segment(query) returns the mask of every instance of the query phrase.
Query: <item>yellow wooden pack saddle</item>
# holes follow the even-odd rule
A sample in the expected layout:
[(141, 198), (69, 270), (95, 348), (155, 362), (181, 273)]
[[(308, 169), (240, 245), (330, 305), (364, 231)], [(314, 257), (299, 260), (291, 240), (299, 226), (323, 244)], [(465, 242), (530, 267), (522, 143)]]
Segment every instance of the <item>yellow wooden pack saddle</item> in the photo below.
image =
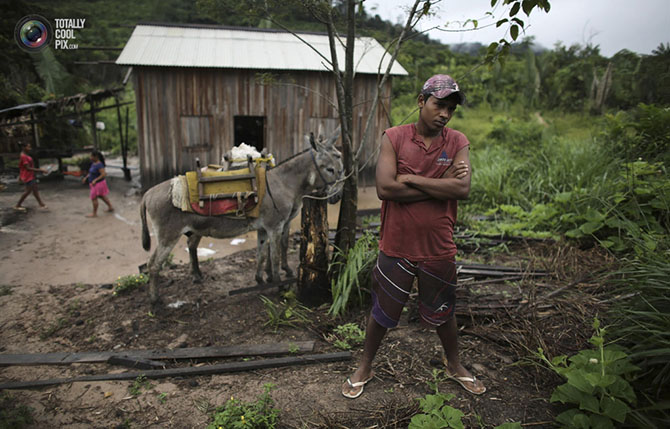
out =
[[(196, 159), (197, 169), (193, 171), (186, 172), (185, 176), (178, 176), (179, 184), (177, 185), (173, 181), (173, 204), (183, 210), (207, 216), (224, 215), (238, 217), (259, 217), (260, 207), (266, 192), (266, 170), (274, 166), (274, 161), (271, 154), (254, 159), (247, 157), (247, 167), (243, 168), (222, 171), (223, 166), (210, 164), (204, 169), (200, 167), (199, 159)], [(182, 196), (175, 198), (175, 190), (176, 186), (180, 186), (188, 192), (178, 192)], [(232, 160), (238, 163), (246, 160)]]

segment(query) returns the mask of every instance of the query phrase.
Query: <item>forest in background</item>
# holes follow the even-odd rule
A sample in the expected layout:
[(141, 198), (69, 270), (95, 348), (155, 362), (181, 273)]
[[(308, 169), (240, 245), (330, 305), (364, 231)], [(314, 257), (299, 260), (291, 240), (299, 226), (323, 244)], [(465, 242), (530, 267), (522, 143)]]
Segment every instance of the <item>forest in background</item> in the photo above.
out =
[[(597, 114), (610, 110), (628, 109), (640, 103), (666, 105), (670, 102), (670, 45), (659, 40), (659, 47), (650, 55), (642, 55), (623, 50), (608, 58), (601, 55), (597, 46), (555, 46), (550, 49), (534, 46), (532, 37), (514, 44), (504, 63), (490, 67), (483, 64), (485, 47), (477, 44), (450, 47), (415, 31), (404, 45), (398, 60), (409, 73), (408, 77), (394, 79), (394, 106), (413, 104), (408, 98), (414, 98), (426, 78), (437, 72), (447, 72), (456, 78), (467, 93), (470, 107), (486, 104), (503, 110), (517, 104), (529, 109), (554, 109), (570, 112), (582, 111)], [(0, 109), (19, 104), (41, 101), (100, 88), (119, 86), (125, 70), (112, 64), (79, 64), (115, 60), (120, 51), (73, 50), (57, 51), (50, 48), (36, 54), (29, 54), (17, 48), (12, 31), (19, 19), (27, 14), (39, 14), (50, 19), (57, 17), (85, 17), (86, 27), (76, 33), (79, 46), (123, 47), (137, 22), (160, 22), (265, 27), (273, 25), (259, 17), (248, 16), (238, 2), (227, 0), (151, 0), (133, 3), (130, 8), (125, 0), (105, 1), (91, 1), (43, 2), (19, 0), (4, 5), (0, 25), (4, 30), (0, 37)], [(402, 25), (389, 23), (359, 7), (357, 26), (359, 35), (374, 37), (384, 45), (400, 34)], [(304, 31), (324, 31), (322, 24), (315, 22), (299, 2), (285, 2), (276, 12), (277, 20), (288, 28)]]

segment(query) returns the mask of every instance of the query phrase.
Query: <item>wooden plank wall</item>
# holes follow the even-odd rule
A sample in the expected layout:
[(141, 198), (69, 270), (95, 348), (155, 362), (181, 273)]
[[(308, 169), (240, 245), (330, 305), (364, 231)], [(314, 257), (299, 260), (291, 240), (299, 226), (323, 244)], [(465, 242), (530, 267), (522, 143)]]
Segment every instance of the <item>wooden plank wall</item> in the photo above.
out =
[[(196, 156), (201, 160), (201, 164), (220, 163), (222, 156), (234, 145), (234, 116), (265, 116), (265, 145), (279, 162), (304, 148), (304, 135), (312, 131), (316, 134), (321, 124), (328, 133), (338, 126), (334, 80), (330, 73), (306, 72), (272, 73), (270, 84), (260, 84), (258, 71), (209, 69), (144, 67), (135, 69), (138, 139), (142, 185), (145, 190), (157, 183), (194, 168)], [(369, 145), (362, 150), (361, 162), (368, 160), (366, 171), (361, 173), (361, 185), (374, 184), (374, 170), (380, 133), (389, 125), (385, 111), (389, 111), (390, 82), (385, 89), (385, 109), (377, 109)], [(376, 84), (376, 75), (358, 75), (355, 81), (354, 141), (360, 141)], [(189, 132), (194, 121), (205, 125), (198, 128), (198, 132)], [(207, 128), (210, 135), (196, 138)]]

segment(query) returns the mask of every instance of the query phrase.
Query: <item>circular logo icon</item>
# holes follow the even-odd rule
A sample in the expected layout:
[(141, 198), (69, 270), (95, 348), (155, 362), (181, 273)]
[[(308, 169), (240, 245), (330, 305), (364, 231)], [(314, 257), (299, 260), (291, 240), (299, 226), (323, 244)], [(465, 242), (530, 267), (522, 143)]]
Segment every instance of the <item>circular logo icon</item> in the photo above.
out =
[(15, 39), (20, 48), (28, 52), (37, 52), (43, 49), (50, 44), (53, 39), (53, 33), (52, 28), (48, 20), (41, 16), (37, 15), (28, 15), (19, 20), (14, 30)]

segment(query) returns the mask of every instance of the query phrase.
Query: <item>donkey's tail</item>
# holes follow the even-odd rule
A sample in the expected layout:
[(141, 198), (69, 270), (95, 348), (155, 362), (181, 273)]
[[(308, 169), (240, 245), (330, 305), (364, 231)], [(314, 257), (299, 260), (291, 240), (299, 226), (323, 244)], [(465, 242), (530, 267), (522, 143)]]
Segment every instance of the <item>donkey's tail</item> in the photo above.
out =
[(147, 224), (146, 215), (146, 205), (145, 198), (143, 198), (141, 204), (140, 211), (142, 226), (142, 245), (145, 251), (149, 251), (151, 247), (151, 240)]

